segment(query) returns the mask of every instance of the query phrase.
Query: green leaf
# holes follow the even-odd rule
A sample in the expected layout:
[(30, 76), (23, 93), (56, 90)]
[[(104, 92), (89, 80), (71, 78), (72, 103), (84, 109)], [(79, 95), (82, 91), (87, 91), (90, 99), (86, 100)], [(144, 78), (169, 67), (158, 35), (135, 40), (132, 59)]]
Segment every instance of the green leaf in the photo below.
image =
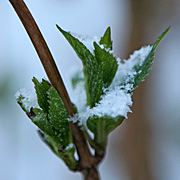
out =
[(49, 82), (43, 79), (42, 78), (42, 82), (40, 84), (39, 82), (34, 76), (32, 80), (35, 86), (37, 97), (39, 106), (43, 109), (44, 112), (48, 113), (48, 109), (47, 96), (47, 92), (50, 86)]
[(155, 51), (157, 48), (162, 39), (164, 38), (168, 31), (169, 31), (170, 27), (166, 29), (153, 45), (152, 48), (152, 49), (148, 55), (145, 60), (144, 59), (142, 66), (141, 64), (137, 64), (134, 68), (137, 73), (134, 79), (134, 83), (133, 86), (134, 86), (133, 90), (137, 88), (139, 83), (143, 82), (148, 75), (148, 73), (151, 69), (151, 65), (153, 64), (154, 55)]
[(17, 103), (21, 106), (22, 110), (26, 113), (29, 113), (29, 109), (27, 108), (23, 102), (23, 98), (24, 99), (26, 98), (22, 95), (20, 95), (17, 99)]
[(94, 107), (97, 102), (99, 102), (100, 98), (101, 94), (102, 96), (103, 78), (103, 74), (101, 70), (101, 68), (97, 61), (97, 60), (86, 47), (85, 45), (76, 38), (71, 35), (70, 33), (63, 30), (57, 25), (57, 27), (67, 40), (75, 51), (78, 56), (82, 61), (83, 65), (83, 69), (85, 81), (87, 96), (87, 102), (90, 107)]
[(57, 148), (54, 148), (52, 144), (52, 142), (51, 142), (49, 137), (51, 137), (49, 135), (44, 133), (42, 130), (38, 129), (37, 132), (42, 141), (56, 154), (57, 153), (56, 150), (57, 149), (57, 151), (59, 146), (57, 146)]
[[(90, 131), (96, 134), (98, 134), (98, 132), (97, 127), (99, 126), (98, 123), (103, 120), (105, 122), (103, 126), (103, 130), (104, 128), (107, 134), (108, 134), (114, 130), (115, 128), (121, 124), (124, 118), (123, 116), (119, 116), (114, 118), (112, 117), (107, 116), (101, 117), (95, 116), (93, 117), (88, 119), (87, 122), (87, 126)], [(102, 128), (101, 126), (100, 128)]]
[(93, 144), (95, 144), (94, 149), (95, 147), (95, 151), (98, 155), (102, 155), (104, 154), (104, 150), (107, 145), (108, 134), (111, 132), (117, 127), (121, 124), (124, 118), (125, 117), (120, 116), (115, 118), (104, 116), (106, 117), (99, 117), (95, 116), (93, 117), (88, 119), (87, 122), (87, 126), (90, 131), (94, 134), (94, 137)]
[[(75, 169), (77, 165), (77, 163), (74, 157), (74, 153), (75, 151), (74, 147), (68, 148), (69, 149), (65, 148), (72, 142), (72, 136), (70, 139), (69, 126), (66, 125), (66, 123), (59, 122), (59, 124), (55, 121), (57, 121), (56, 115), (59, 115), (57, 114), (51, 114), (52, 110), (51, 108), (55, 108), (51, 106), (51, 102), (50, 105), (50, 119), (54, 117), (55, 118), (53, 121), (47, 120), (47, 114), (42, 111), (43, 110), (37, 109), (33, 109), (33, 111), (36, 115), (35, 117), (31, 119), (33, 123), (37, 125), (44, 133), (43, 141), (47, 144), (52, 151), (64, 161), (69, 168), (70, 169)], [(64, 148), (62, 152), (60, 154), (59, 149), (62, 146)], [(53, 103), (59, 103), (55, 100), (49, 100)], [(49, 91), (53, 91), (55, 90), (52, 86)], [(60, 123), (63, 127), (59, 130), (60, 126), (59, 125)], [(68, 131), (67, 135), (66, 132), (66, 131)], [(62, 113), (61, 116), (59, 117), (62, 117)], [(51, 94), (51, 93), (52, 92), (48, 93)], [(53, 113), (55, 112), (54, 110)], [(67, 119), (66, 120), (68, 123)]]
[(68, 117), (69, 117), (66, 109), (59, 95), (53, 86), (52, 85), (48, 91), (48, 95), (49, 101), (48, 99), (49, 107), (48, 118), (54, 130), (55, 134), (59, 139), (61, 143), (61, 145), (68, 146), (72, 141), (72, 134), (69, 121), (68, 122)]
[(101, 66), (103, 74), (103, 84), (105, 88), (109, 86), (111, 83), (116, 73), (118, 66), (116, 58), (111, 54), (107, 51), (105, 49), (101, 49), (101, 48), (95, 41), (94, 43), (95, 51), (94, 49), (95, 56)]
[(119, 116), (115, 118), (107, 117), (106, 120), (106, 125), (108, 134), (114, 130), (116, 128), (123, 122), (124, 118), (123, 116)]
[(104, 45), (105, 48), (108, 49), (112, 50), (112, 45), (111, 34), (111, 30), (109, 26), (101, 39), (99, 43), (101, 44), (99, 45)]
[(161, 35), (154, 44), (153, 46), (154, 52), (162, 40), (166, 35), (170, 29), (172, 27), (169, 26)]
[(137, 56), (137, 59), (133, 59), (137, 61), (135, 65), (134, 65), (130, 71), (131, 71), (135, 74), (133, 76), (129, 75), (129, 73), (125, 76), (120, 84), (122, 87), (127, 85), (127, 84), (131, 85), (131, 87), (128, 91), (128, 93), (132, 93), (138, 86), (139, 83), (143, 82), (148, 75), (148, 74), (151, 69), (152, 63), (153, 65), (154, 54), (156, 49), (161, 41), (165, 36), (169, 30), (171, 28), (167, 28), (158, 39), (152, 46), (151, 50), (148, 55), (147, 55), (145, 59), (140, 59), (140, 56)]
[(35, 117), (30, 119), (32, 120), (32, 122), (36, 125), (37, 125), (39, 129), (41, 129), (44, 133), (49, 135), (50, 136), (55, 137), (55, 134), (52, 127), (50, 122), (48, 121), (47, 117), (47, 113), (43, 112), (43, 110), (35, 108), (36, 109), (32, 109), (32, 111), (35, 115)]

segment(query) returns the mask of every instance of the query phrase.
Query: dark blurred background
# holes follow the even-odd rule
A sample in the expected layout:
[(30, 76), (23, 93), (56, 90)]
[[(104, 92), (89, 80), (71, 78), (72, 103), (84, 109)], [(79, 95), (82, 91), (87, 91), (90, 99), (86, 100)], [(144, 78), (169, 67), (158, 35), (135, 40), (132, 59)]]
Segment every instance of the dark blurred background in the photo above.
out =
[[(155, 62), (149, 76), (144, 83), (140, 84), (138, 89), (134, 92), (133, 99), (134, 104), (132, 108), (133, 112), (125, 122), (111, 134), (109, 138), (109, 143), (106, 158), (100, 166), (102, 180), (180, 180), (180, 92), (180, 49), (180, 1), (176, 0), (127, 0), (50, 0), (25, 0), (28, 6), (36, 20), (52, 52), (69, 92), (70, 92), (70, 83), (68, 80), (68, 70), (74, 66), (82, 66), (79, 60), (67, 42), (57, 30), (55, 24), (59, 25), (64, 29), (79, 33), (85, 33), (91, 36), (101, 36), (107, 27), (111, 26), (115, 55), (123, 59), (127, 59), (132, 52), (142, 46), (154, 43), (158, 36), (171, 24), (171, 30), (159, 46), (155, 55)], [(11, 6), (9, 2), (1, 0), (0, 7), (0, 117), (0, 179), (5, 180), (50, 180), (69, 179), (77, 180), (81, 178), (79, 174), (71, 173), (67, 168), (41, 141), (36, 132), (37, 129), (20, 109), (16, 102), (14, 94), (21, 88), (25, 88), (33, 91), (32, 77), (35, 76), (40, 79), (46, 77), (45, 73), (33, 47), (24, 29)]]

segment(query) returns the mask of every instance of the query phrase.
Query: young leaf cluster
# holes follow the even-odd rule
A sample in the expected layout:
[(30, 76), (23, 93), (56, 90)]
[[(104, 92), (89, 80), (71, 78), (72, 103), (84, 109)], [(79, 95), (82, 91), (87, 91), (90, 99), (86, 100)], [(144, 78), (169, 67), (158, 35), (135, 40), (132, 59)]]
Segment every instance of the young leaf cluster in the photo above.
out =
[(74, 169), (75, 168), (77, 163), (76, 162), (74, 157), (74, 153), (75, 151), (74, 146), (72, 146), (73, 141), (72, 134), (69, 121), (68, 120), (69, 117), (66, 109), (59, 95), (53, 86), (50, 85), (48, 81), (42, 79), (42, 82), (40, 82), (35, 78), (32, 79), (33, 83), (34, 83), (37, 96), (37, 100), (40, 108), (36, 108), (32, 107), (30, 109), (26, 108), (24, 107), (26, 107), (23, 100), (25, 97), (21, 94), (17, 100), (17, 101), (28, 116), (36, 126), (40, 129), (39, 133), (41, 136), (44, 142), (51, 148), (53, 152), (61, 158), (63, 159), (70, 169)]
[[(109, 26), (99, 41), (93, 41), (93, 52), (84, 45), (82, 41), (74, 36), (69, 32), (65, 31), (57, 25), (57, 27), (70, 44), (82, 62), (83, 66), (83, 71), (84, 77), (77, 73), (72, 79), (72, 84), (74, 88), (77, 88), (78, 84), (82, 82), (85, 83), (85, 87), (87, 99), (85, 110), (85, 112), (77, 112), (76, 117), (78, 117), (77, 122), (82, 121), (81, 114), (83, 114), (85, 124), (81, 122), (85, 127), (82, 130), (91, 147), (95, 150), (95, 154), (97, 155), (103, 156), (107, 143), (108, 134), (121, 124), (126, 115), (129, 110), (129, 106), (131, 103), (125, 101), (125, 113), (122, 113), (118, 107), (114, 107), (112, 103), (110, 103), (111, 99), (119, 100), (117, 96), (119, 92), (128, 99), (132, 94), (132, 93), (137, 87), (139, 83), (144, 81), (151, 69), (151, 65), (153, 64), (154, 54), (155, 51), (160, 42), (167, 33), (169, 28), (164, 32), (152, 46), (147, 47), (145, 56), (141, 56), (140, 51), (136, 52), (137, 55), (122, 63), (112, 54), (112, 44), (110, 27)], [(53, 86), (49, 82), (43, 79), (40, 83), (36, 78), (32, 78), (34, 83), (39, 107), (30, 107), (25, 104), (27, 98), (24, 94), (20, 94), (17, 99), (17, 101), (35, 125), (40, 129), (39, 133), (44, 141), (52, 150), (56, 155), (63, 159), (69, 168), (73, 170), (77, 167), (77, 162), (74, 157), (75, 147), (73, 143), (73, 138), (67, 111), (59, 95)], [(90, 137), (87, 130), (90, 130), (94, 135), (93, 139)], [(122, 102), (118, 102), (118, 105), (120, 106)], [(115, 115), (112, 113), (116, 111)], [(113, 107), (115, 110), (112, 111)]]
[[(110, 49), (108, 50), (112, 50), (112, 42), (110, 36), (110, 28), (107, 29), (99, 44), (99, 46), (96, 42), (94, 42), (94, 46), (95, 50), (93, 55), (88, 48), (80, 41), (68, 32), (67, 32), (62, 29), (57, 25), (57, 27), (67, 40), (75, 51), (78, 56), (81, 60), (83, 64), (83, 69), (86, 88), (87, 96), (87, 103), (91, 108), (95, 106), (96, 103), (98, 103), (103, 92), (103, 88), (104, 88), (108, 87), (111, 83), (115, 75), (118, 66), (116, 60), (110, 52), (106, 51), (105, 48)], [(102, 47), (100, 46), (101, 44), (104, 48), (100, 48)]]
[[(83, 68), (84, 78), (86, 90), (87, 100), (87, 104), (91, 109), (95, 109), (101, 101), (106, 94), (106, 91), (112, 91), (109, 87), (112, 83), (117, 71), (121, 71), (123, 64), (117, 60), (117, 58), (113, 56), (112, 52), (112, 48), (111, 31), (109, 26), (99, 42), (93, 42), (94, 49), (92, 53), (86, 46), (85, 46), (81, 40), (75, 37), (69, 32), (65, 31), (57, 25), (57, 27), (67, 40), (75, 51), (78, 56), (81, 60), (83, 64)], [(133, 65), (129, 71), (125, 73), (123, 77), (119, 81), (118, 85), (120, 90), (122, 90), (127, 94), (132, 93), (136, 89), (138, 84), (144, 80), (150, 70), (153, 63), (154, 53), (159, 43), (166, 34), (169, 29), (169, 27), (150, 48), (146, 55), (143, 59), (138, 54), (137, 58), (130, 61), (135, 61)], [(107, 142), (107, 135), (112, 131), (118, 126), (120, 125), (124, 118), (124, 116), (120, 114), (114, 117), (113, 114), (109, 114), (108, 113), (100, 116), (96, 114), (92, 115), (87, 119), (86, 124), (87, 128), (94, 134), (94, 143), (101, 149), (106, 146)], [(72, 79), (76, 86), (77, 84), (83, 79), (77, 77)], [(97, 152), (99, 150), (96, 148)]]

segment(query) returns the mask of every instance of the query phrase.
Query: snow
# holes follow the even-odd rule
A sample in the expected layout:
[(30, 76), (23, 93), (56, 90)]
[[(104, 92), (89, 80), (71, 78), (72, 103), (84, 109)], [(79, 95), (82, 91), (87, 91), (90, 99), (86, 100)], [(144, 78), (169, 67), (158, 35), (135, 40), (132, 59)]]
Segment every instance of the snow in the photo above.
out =
[(125, 82), (126, 86), (121, 88), (124, 88), (126, 92), (132, 89), (133, 88), (132, 84), (127, 83), (134, 80), (134, 76), (138, 73), (138, 74), (141, 73), (141, 69), (139, 72), (137, 72), (132, 68), (136, 65), (139, 64), (141, 66), (143, 62), (151, 50), (152, 48), (152, 46), (148, 45), (143, 47), (139, 50), (134, 51), (134, 53), (132, 54), (128, 60), (123, 60), (123, 62), (122, 63), (118, 57), (118, 62), (119, 66), (112, 84), (111, 86), (117, 86), (123, 82)]
[(21, 89), (17, 92), (16, 92), (15, 96), (17, 101), (19, 97), (23, 97), (25, 98), (21, 99), (21, 102), (27, 111), (31, 111), (30, 110), (31, 107), (35, 108), (39, 108), (39, 106), (37, 100), (37, 95), (34, 93), (25, 89)]
[(73, 121), (76, 122), (79, 120), (81, 121), (80, 124), (84, 124), (84, 126), (86, 121), (89, 117), (93, 117), (94, 115), (99, 117), (108, 116), (114, 118), (120, 115), (126, 117), (127, 119), (127, 113), (131, 111), (129, 106), (133, 106), (132, 105), (131, 95), (124, 92), (124, 90), (121, 90), (120, 87), (116, 87), (116, 88), (110, 91), (108, 91), (100, 98), (102, 98), (98, 104), (94, 107), (92, 108), (86, 107), (86, 111), (80, 112), (79, 110), (79, 114), (72, 118)]
[(94, 55), (94, 47), (93, 43), (95, 42), (99, 45), (101, 49), (104, 49), (111, 54), (113, 54), (113, 50), (109, 49), (111, 48), (106, 48), (103, 44), (99, 44), (100, 40), (100, 38), (96, 36), (92, 36), (92, 37), (88, 35), (84, 34), (79, 34), (70, 32), (71, 35), (76, 38), (82, 43), (83, 43), (90, 52)]
[(75, 144), (71, 143), (64, 149), (67, 150), (71, 149), (75, 146), (73, 145)]
[(125, 116), (123, 117), (127, 118), (127, 113), (133, 111), (131, 111), (129, 106), (133, 106), (132, 105), (131, 95), (126, 93), (124, 90), (122, 90), (120, 86), (118, 87), (113, 88), (115, 89), (106, 89), (106, 92), (101, 96), (101, 100), (99, 102), (95, 107), (91, 108), (88, 105), (85, 109), (84, 107), (85, 111), (81, 111), (78, 109), (79, 114), (70, 119), (71, 120), (74, 122), (80, 121), (80, 124), (84, 124), (85, 125), (88, 118), (91, 117), (96, 116), (100, 117), (107, 116), (114, 118), (120, 115), (121, 116)]
[[(72, 103), (74, 103), (80, 112), (84, 111), (86, 108), (87, 97), (86, 96), (85, 83), (84, 81), (80, 81), (75, 87), (71, 87), (71, 90), (70, 95), (69, 93)], [(79, 76), (77, 77), (84, 79), (84, 75), (80, 66), (73, 66), (71, 67), (70, 67), (67, 73), (67, 79), (68, 79), (70, 83), (72, 79), (72, 77), (76, 77), (77, 73)]]
[(112, 54), (114, 52), (109, 48), (104, 48), (106, 47), (102, 44), (99, 44), (100, 40), (100, 38), (96, 36), (92, 36), (92, 37), (88, 35), (84, 34), (79, 34), (70, 32), (71, 35), (76, 38), (82, 43), (83, 43), (90, 52), (94, 55), (94, 47), (93, 43), (95, 42), (99, 45), (101, 49), (104, 49), (108, 52)]
[[(103, 90), (103, 95), (101, 96), (101, 100), (97, 103), (95, 107), (91, 108), (86, 105), (87, 101), (85, 86), (85, 82), (80, 80), (73, 90), (72, 99), (73, 103), (78, 107), (78, 114), (68, 120), (75, 122), (80, 121), (79, 125), (80, 124), (86, 125), (86, 122), (89, 117), (97, 116), (100, 117), (108, 116), (109, 117), (115, 118), (119, 116), (127, 117), (128, 112), (132, 112), (130, 108), (133, 103), (131, 98), (132, 94), (128, 93), (128, 91), (133, 89), (133, 85), (132, 83), (136, 74), (142, 71), (136, 72), (133, 67), (137, 64), (141, 66), (143, 62), (151, 50), (153, 46), (146, 46), (138, 50), (133, 53), (128, 60), (124, 60), (122, 61), (117, 57), (118, 65), (118, 69), (111, 85), (107, 88)], [(35, 93), (32, 93), (24, 89), (22, 89), (16, 93), (17, 100), (20, 96), (25, 97), (21, 101), (27, 110), (29, 111), (31, 107), (38, 107), (37, 97)], [(86, 46), (92, 51), (93, 40), (98, 40), (98, 38), (90, 39), (81, 36), (81, 41), (85, 41)], [(71, 79), (75, 74), (80, 72), (80, 78), (85, 78), (81, 70), (76, 68), (71, 75)]]
[(91, 53), (94, 54), (94, 47), (93, 43), (96, 42), (98, 44), (99, 44), (100, 38), (96, 36), (91, 37), (91, 36), (85, 34), (81, 34), (73, 33), (71, 31), (71, 35), (78, 39), (81, 43), (82, 42)]
[[(83, 102), (86, 98), (84, 84), (79, 83), (76, 88), (74, 92), (75, 96), (74, 102), (77, 106), (77, 107), (81, 106), (81, 108), (78, 108), (78, 114), (76, 114), (73, 118), (69, 119), (74, 122), (80, 121), (80, 124), (84, 124), (85, 125), (88, 118), (91, 117), (96, 116), (100, 117), (107, 116), (114, 118), (118, 116), (123, 116), (127, 119), (127, 114), (128, 112), (132, 112), (130, 108), (131, 107), (133, 103), (131, 98), (132, 94), (126, 93), (133, 88), (132, 84), (127, 82), (133, 82), (134, 78), (136, 74), (141, 72), (142, 71), (137, 72), (132, 68), (139, 63), (140, 67), (143, 63), (143, 62), (151, 50), (153, 46), (146, 46), (144, 47), (143, 47), (139, 50), (134, 51), (134, 52), (130, 57), (128, 60), (123, 60), (123, 62), (118, 58), (117, 57), (118, 65), (118, 69), (112, 83), (108, 88), (104, 89), (104, 93), (101, 97), (101, 99), (98, 104), (94, 107), (93, 108), (87, 107), (85, 103), (80, 103), (82, 102), (79, 100), (83, 99)], [(122, 85), (122, 81), (126, 82), (125, 85)]]
[(129, 106), (132, 106), (131, 95), (124, 92), (124, 90), (121, 90), (120, 87), (116, 87), (115, 89), (107, 90), (98, 104), (93, 108), (89, 110), (93, 112), (91, 112), (90, 115), (91, 116), (95, 115), (99, 117), (102, 117), (106, 115), (114, 118), (115, 117), (120, 116), (118, 115), (125, 116), (127, 119), (127, 112), (131, 112)]
[(78, 98), (75, 100), (76, 102), (76, 106), (78, 107), (78, 111), (80, 111), (80, 112), (84, 110), (86, 106), (86, 100), (87, 102), (85, 87), (85, 82), (79, 82), (79, 83), (74, 91), (74, 95), (73, 96)]

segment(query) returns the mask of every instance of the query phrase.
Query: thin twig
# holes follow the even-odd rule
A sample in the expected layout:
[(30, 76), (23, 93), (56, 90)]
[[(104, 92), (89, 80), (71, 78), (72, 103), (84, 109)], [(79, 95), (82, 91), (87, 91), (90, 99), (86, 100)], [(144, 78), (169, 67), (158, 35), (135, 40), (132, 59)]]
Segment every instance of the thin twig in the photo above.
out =
[[(54, 60), (50, 51), (37, 25), (34, 19), (28, 9), (23, 0), (9, 0), (15, 10), (26, 30), (33, 44), (42, 63), (48, 77), (51, 83), (57, 91), (59, 94), (62, 100), (63, 101), (69, 115), (73, 116), (75, 112), (65, 87), (61, 77)], [(74, 142), (76, 146), (79, 157), (79, 171), (82, 171), (84, 175), (85, 174), (88, 176), (89, 172), (96, 173), (97, 173), (96, 175), (91, 174), (91, 176), (97, 177), (93, 180), (98, 180), (98, 175), (97, 171), (96, 166), (96, 160), (91, 154), (87, 145), (87, 143), (82, 132), (79, 128), (77, 124), (71, 122), (71, 126), (74, 139)], [(91, 172), (90, 169), (92, 167), (94, 168)]]
[(28, 34), (35, 48), (48, 77), (50, 81), (54, 87), (58, 92), (63, 101), (66, 108), (70, 116), (73, 116), (74, 112), (74, 109), (67, 92), (59, 72), (53, 58), (49, 49), (37, 25), (27, 7), (23, 1), (21, 0), (9, 0), (18, 15)]

